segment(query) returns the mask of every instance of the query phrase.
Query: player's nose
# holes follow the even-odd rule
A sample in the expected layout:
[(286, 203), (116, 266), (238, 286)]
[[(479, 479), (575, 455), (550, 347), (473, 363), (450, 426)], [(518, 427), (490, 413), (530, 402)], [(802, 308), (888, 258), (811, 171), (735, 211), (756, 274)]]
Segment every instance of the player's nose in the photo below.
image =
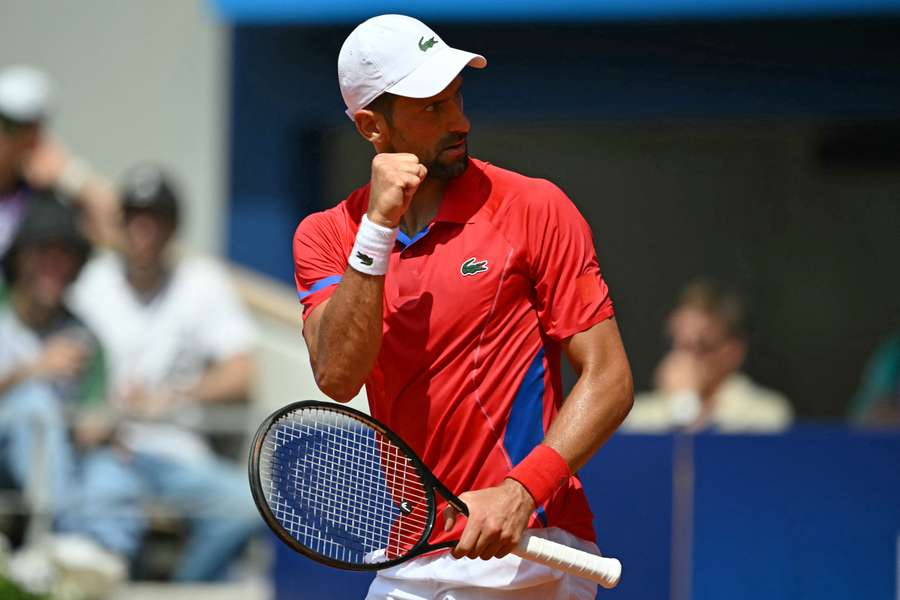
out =
[(470, 122), (464, 112), (460, 103), (453, 106), (450, 115), (448, 129), (450, 133), (466, 135), (470, 132)]

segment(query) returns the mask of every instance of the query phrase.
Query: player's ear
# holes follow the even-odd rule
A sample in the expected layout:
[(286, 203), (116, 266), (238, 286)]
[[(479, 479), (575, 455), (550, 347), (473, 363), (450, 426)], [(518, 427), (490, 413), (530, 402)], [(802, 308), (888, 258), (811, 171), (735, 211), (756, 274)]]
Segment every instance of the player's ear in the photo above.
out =
[(374, 111), (366, 109), (360, 109), (354, 115), (354, 121), (357, 130), (360, 135), (369, 142), (378, 146), (385, 143), (388, 137), (388, 126), (386, 121), (382, 115)]

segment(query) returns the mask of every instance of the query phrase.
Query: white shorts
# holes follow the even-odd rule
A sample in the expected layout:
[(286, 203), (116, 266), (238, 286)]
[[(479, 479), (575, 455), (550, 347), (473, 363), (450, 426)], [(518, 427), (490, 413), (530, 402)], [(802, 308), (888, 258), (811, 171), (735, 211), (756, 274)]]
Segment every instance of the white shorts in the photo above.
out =
[[(482, 560), (478, 559), (454, 559), (448, 552), (421, 557), (379, 572), (370, 587), (365, 600), (594, 600), (598, 586), (591, 581), (525, 560), (511, 554), (501, 559)], [(594, 553), (600, 553), (596, 545), (557, 528), (531, 529), (535, 535), (573, 547)]]

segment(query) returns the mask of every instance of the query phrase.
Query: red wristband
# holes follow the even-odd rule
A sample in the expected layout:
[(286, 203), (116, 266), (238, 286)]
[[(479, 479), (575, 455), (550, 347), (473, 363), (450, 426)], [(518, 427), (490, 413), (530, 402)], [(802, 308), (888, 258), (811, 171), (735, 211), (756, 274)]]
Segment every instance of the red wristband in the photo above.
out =
[(539, 444), (517, 465), (508, 473), (507, 477), (519, 482), (531, 495), (537, 507), (543, 505), (558, 488), (569, 479), (571, 473), (568, 465), (561, 455), (554, 449), (544, 444)]

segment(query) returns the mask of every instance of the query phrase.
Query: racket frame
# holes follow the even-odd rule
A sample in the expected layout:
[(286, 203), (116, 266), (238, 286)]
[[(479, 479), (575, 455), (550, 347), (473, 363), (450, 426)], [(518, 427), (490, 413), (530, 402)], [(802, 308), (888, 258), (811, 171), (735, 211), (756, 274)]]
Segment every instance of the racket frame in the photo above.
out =
[[(255, 434), (251, 445), (248, 466), (251, 493), (258, 510), (267, 525), (281, 541), (293, 550), (317, 562), (336, 568), (355, 571), (373, 571), (392, 567), (429, 552), (455, 546), (458, 540), (429, 545), (428, 540), (431, 536), (436, 519), (436, 493), (440, 494), (454, 509), (467, 516), (468, 512), (466, 505), (440, 482), (415, 453), (400, 437), (373, 417), (351, 407), (331, 402), (306, 400), (292, 403), (275, 411), (264, 420)], [(402, 450), (422, 481), (427, 502), (427, 523), (420, 540), (407, 552), (397, 558), (375, 563), (354, 563), (333, 559), (307, 547), (291, 536), (275, 517), (265, 497), (259, 471), (262, 448), (267, 434), (274, 424), (287, 414), (303, 409), (319, 409), (346, 414), (368, 425)]]

